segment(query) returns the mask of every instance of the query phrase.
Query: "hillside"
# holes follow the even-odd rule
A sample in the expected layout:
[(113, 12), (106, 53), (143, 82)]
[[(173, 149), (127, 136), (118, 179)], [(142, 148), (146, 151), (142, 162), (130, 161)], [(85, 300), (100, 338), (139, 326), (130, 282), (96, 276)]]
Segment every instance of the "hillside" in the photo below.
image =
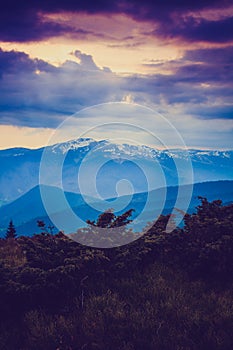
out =
[[(232, 332), (233, 314), (233, 237), (232, 233), (233, 205), (222, 206), (219, 201), (209, 202), (203, 199), (194, 214), (186, 216), (184, 227), (168, 234), (164, 231), (169, 216), (162, 216), (154, 226), (143, 236), (130, 244), (112, 249), (94, 249), (74, 242), (61, 233), (54, 235), (43, 233), (29, 237), (21, 237), (14, 239), (0, 239), (0, 288), (1, 292), (0, 305), (0, 348), (4, 350), (120, 350), (152, 350), (156, 349), (163, 350), (231, 350), (233, 346)], [(104, 239), (111, 241), (111, 234)], [(95, 230), (89, 234), (95, 236)]]
[[(105, 198), (112, 198), (117, 196), (116, 185), (123, 178), (131, 182), (135, 193), (148, 191), (148, 179), (150, 179), (149, 191), (165, 186), (161, 172), (165, 175), (167, 186), (173, 186), (178, 184), (180, 179), (182, 184), (191, 183), (188, 154), (192, 163), (195, 183), (208, 181), (233, 180), (233, 151), (222, 151), (192, 150), (186, 151), (180, 149), (160, 150), (141, 145), (119, 144), (112, 143), (107, 140), (96, 141), (89, 138), (82, 138), (61, 143), (44, 148), (36, 149), (14, 148), (7, 150), (0, 150), (0, 160), (1, 164), (0, 175), (0, 204), (13, 201), (41, 183), (51, 186), (60, 187), (59, 173), (60, 163), (62, 164), (62, 179), (63, 187), (66, 192), (85, 193), (80, 188), (77, 179), (82, 163), (86, 166), (85, 173), (82, 179), (82, 185), (90, 197), (96, 197), (93, 185), (93, 175), (99, 194)], [(44, 182), (39, 180), (41, 161), (44, 151), (48, 159), (43, 163), (45, 171)], [(130, 193), (130, 189), (126, 185), (124, 194)], [(98, 164), (103, 164), (97, 172)], [(178, 164), (180, 173), (176, 173)]]
[[(1, 235), (4, 236), (6, 228), (10, 220), (13, 219), (18, 234), (31, 235), (38, 232), (37, 220), (43, 220), (48, 225), (54, 225), (48, 218), (41, 199), (40, 190), (39, 186), (37, 186), (15, 201), (0, 208), (0, 219)], [(198, 204), (198, 196), (206, 197), (209, 200), (220, 199), (225, 203), (229, 203), (233, 202), (233, 181), (216, 181), (194, 184), (192, 198), (189, 207), (189, 212), (194, 212), (195, 208)], [(86, 204), (83, 198), (80, 194), (67, 192), (65, 194), (67, 201), (73, 210), (85, 223), (87, 219), (95, 220), (100, 213), (90, 206), (93, 204), (98, 204), (100, 208), (106, 207), (100, 203), (94, 198), (88, 197), (90, 205)], [(137, 217), (143, 209), (148, 196), (148, 193), (135, 193), (131, 199), (127, 196), (123, 196), (118, 199), (117, 206), (114, 208), (114, 198), (108, 200), (110, 208), (115, 209), (116, 214), (120, 214), (124, 211), (131, 209), (135, 210), (133, 218)], [(157, 212), (156, 208), (160, 207), (160, 199), (164, 192), (164, 189), (159, 189), (151, 192), (151, 202), (150, 209), (145, 215), (140, 227), (145, 226), (147, 222), (155, 218)], [(59, 200), (61, 189), (53, 187), (44, 187), (51, 199), (55, 204), (56, 209), (55, 213), (60, 216), (64, 215), (65, 210), (64, 205)], [(178, 188), (177, 186), (172, 186), (167, 188), (166, 200), (164, 205), (163, 214), (167, 214), (171, 212), (175, 204)], [(189, 186), (183, 186), (183, 193), (188, 192)], [(181, 202), (186, 200), (185, 195)], [(127, 206), (123, 204), (130, 202)], [(117, 208), (122, 208), (118, 212)]]

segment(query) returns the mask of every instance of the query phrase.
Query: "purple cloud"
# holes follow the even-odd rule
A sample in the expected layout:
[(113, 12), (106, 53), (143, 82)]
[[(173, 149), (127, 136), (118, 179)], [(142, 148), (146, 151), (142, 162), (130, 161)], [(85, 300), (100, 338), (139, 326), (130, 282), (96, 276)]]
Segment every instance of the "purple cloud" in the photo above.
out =
[[(0, 123), (38, 127), (56, 127), (65, 118), (85, 107), (100, 103), (114, 101), (120, 101), (127, 95), (133, 96), (135, 102), (155, 106), (159, 109), (162, 104), (165, 108), (171, 108), (178, 105), (184, 116), (188, 114), (200, 119), (233, 119), (232, 104), (233, 88), (232, 84), (233, 74), (232, 65), (233, 47), (218, 49), (204, 49), (187, 51), (183, 58), (176, 61), (172, 61), (173, 73), (169, 75), (158, 74), (138, 75), (123, 77), (118, 76), (106, 68), (101, 69), (95, 63), (92, 57), (77, 50), (73, 53), (80, 61), (79, 63), (69, 60), (58, 68), (42, 60), (32, 59), (25, 53), (13, 51), (9, 52), (0, 51)], [(162, 69), (171, 62), (160, 63)]]
[(59, 67), (55, 67), (42, 60), (34, 59), (30, 59), (28, 55), (22, 52), (11, 51), (6, 53), (0, 49), (0, 124), (11, 124), (25, 126), (42, 127), (55, 127), (65, 118), (71, 115), (86, 106), (110, 100), (119, 93), (118, 89), (114, 83), (117, 79), (110, 69), (105, 68), (101, 69), (96, 66), (91, 56), (76, 51), (76, 56), (80, 58), (80, 63), (72, 61), (67, 61)]
[(233, 17), (229, 17), (221, 20), (217, 20), (213, 21), (205, 19), (195, 19), (190, 16), (188, 18), (176, 20), (170, 19), (172, 20), (168, 23), (161, 22), (158, 28), (152, 32), (152, 34), (163, 38), (180, 38), (184, 40), (191, 41), (197, 41), (218, 43), (222, 43), (229, 42), (233, 40)]
[[(155, 23), (157, 29), (153, 32), (164, 37), (179, 37), (191, 40), (213, 41), (220, 42), (228, 41), (232, 39), (232, 19), (230, 18), (214, 22), (203, 19), (197, 23), (191, 16), (182, 22), (182, 15), (190, 12), (211, 8), (223, 8), (231, 5), (231, 0), (225, 0), (220, 2), (217, 0), (201, 0), (197, 1), (193, 0), (189, 1), (181, 0), (146, 0), (142, 2), (141, 0), (98, 0), (94, 1), (90, 0), (83, 1), (61, 0), (54, 2), (43, 0), (38, 2), (34, 2), (27, 0), (23, 2), (12, 0), (13, 1), (1, 3), (0, 20), (0, 40), (5, 41), (13, 41), (24, 42), (42, 39), (57, 36), (63, 34), (68, 34), (85, 35), (82, 29), (76, 30), (71, 26), (59, 24), (48, 20), (44, 20), (43, 14), (55, 13), (59, 12), (70, 11), (78, 13), (99, 14), (125, 14), (137, 20), (147, 20)], [(178, 21), (173, 19), (178, 17)]]

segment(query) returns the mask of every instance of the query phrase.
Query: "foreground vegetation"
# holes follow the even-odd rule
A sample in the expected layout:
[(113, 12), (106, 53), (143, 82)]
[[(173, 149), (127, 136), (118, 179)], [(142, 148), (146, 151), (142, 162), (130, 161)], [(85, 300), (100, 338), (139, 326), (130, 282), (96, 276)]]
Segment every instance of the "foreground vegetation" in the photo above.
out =
[(124, 350), (197, 350), (233, 349), (232, 329), (233, 315), (233, 205), (222, 206), (221, 201), (210, 202), (203, 198), (195, 214), (185, 216), (185, 226), (170, 233), (164, 233), (168, 217), (162, 216), (152, 228), (142, 237), (126, 246), (110, 249), (97, 249), (85, 247), (69, 239), (63, 234), (52, 235), (46, 232), (30, 237), (9, 238), (0, 240), (0, 349), (16, 350), (79, 350), (83, 349)]

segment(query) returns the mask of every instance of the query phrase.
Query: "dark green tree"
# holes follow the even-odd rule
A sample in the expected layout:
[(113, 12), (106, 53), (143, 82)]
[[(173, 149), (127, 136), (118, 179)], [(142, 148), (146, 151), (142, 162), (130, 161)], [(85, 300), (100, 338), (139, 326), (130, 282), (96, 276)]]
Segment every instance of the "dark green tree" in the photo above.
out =
[(92, 226), (103, 228), (114, 228), (118, 227), (125, 226), (132, 222), (132, 221), (133, 220), (128, 218), (131, 217), (134, 210), (135, 209), (131, 209), (122, 214), (118, 216), (115, 215), (111, 209), (109, 209), (99, 215), (98, 219), (95, 221), (93, 221), (87, 220), (87, 224), (91, 225)]
[(9, 224), (8, 228), (6, 232), (6, 239), (15, 238), (16, 238), (17, 234), (16, 236), (16, 230), (12, 220), (11, 220)]
[(126, 226), (132, 222), (131, 216), (134, 210), (131, 209), (122, 214), (118, 216), (114, 214), (112, 209), (109, 209), (99, 215), (99, 217), (94, 221), (87, 220), (88, 227), (80, 229), (75, 233), (69, 236), (76, 240), (82, 244), (91, 246), (104, 248), (108, 248), (116, 246), (120, 246), (128, 243), (137, 238), (136, 233), (134, 234), (131, 229)]

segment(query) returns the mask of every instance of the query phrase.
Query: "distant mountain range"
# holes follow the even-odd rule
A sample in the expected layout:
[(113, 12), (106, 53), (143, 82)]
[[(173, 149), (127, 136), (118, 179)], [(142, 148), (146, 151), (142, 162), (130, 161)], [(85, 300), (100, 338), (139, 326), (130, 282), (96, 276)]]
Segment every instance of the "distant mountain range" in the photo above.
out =
[[(0, 236), (4, 236), (6, 228), (10, 220), (13, 219), (18, 235), (31, 235), (40, 231), (36, 224), (37, 220), (42, 220), (48, 225), (54, 225), (49, 219), (43, 205), (40, 192), (40, 187), (36, 186), (24, 195), (12, 202), (0, 208)], [(189, 207), (189, 212), (193, 212), (195, 208), (199, 203), (198, 196), (202, 196), (208, 198), (208, 200), (221, 199), (225, 204), (233, 201), (233, 181), (214, 181), (212, 182), (198, 183), (194, 185), (192, 198)], [(95, 220), (101, 212), (91, 207), (98, 203), (97, 198), (88, 197), (89, 206), (79, 193), (65, 192), (66, 199), (75, 214), (79, 216), (84, 222), (88, 219)], [(123, 208), (118, 211), (116, 207), (114, 208), (114, 198), (108, 200), (110, 208), (115, 209), (117, 214), (120, 214), (127, 210), (132, 208), (135, 210), (134, 215), (135, 219), (143, 209), (148, 196), (147, 192), (133, 194), (132, 198), (129, 196), (123, 196), (118, 199), (117, 207)], [(144, 219), (143, 226), (145, 226), (147, 220), (149, 221), (155, 217), (160, 205), (160, 200), (165, 190), (161, 188), (150, 192), (150, 206)], [(47, 194), (56, 205), (56, 211), (55, 215), (61, 216), (65, 215), (66, 209), (59, 201), (59, 197), (62, 190), (55, 187), (48, 187), (42, 186), (46, 191)], [(167, 188), (166, 199), (163, 211), (164, 214), (171, 213), (176, 200), (178, 190), (178, 186), (172, 186)], [(183, 196), (182, 201), (186, 200), (185, 194), (189, 189), (189, 185), (183, 187)], [(123, 203), (128, 203), (125, 207)], [(101, 201), (99, 205), (101, 209)]]
[[(182, 180), (182, 184), (190, 183), (189, 175), (187, 171), (187, 153), (181, 149), (171, 150), (158, 150), (145, 146), (140, 146), (113, 144), (106, 140), (98, 141), (88, 138), (84, 138), (54, 145), (46, 148), (52, 154), (46, 165), (49, 179), (45, 184), (57, 187), (61, 186), (55, 175), (57, 174), (56, 161), (59, 157), (66, 156), (63, 166), (62, 175), (63, 189), (68, 192), (83, 193), (80, 189), (77, 182), (77, 178), (82, 160), (88, 155), (89, 165), (83, 180), (86, 184), (83, 185), (88, 187), (94, 172), (98, 164), (104, 163), (96, 175), (96, 186), (101, 196), (105, 198), (117, 197), (116, 186), (117, 182), (123, 178), (130, 181), (134, 189), (134, 193), (145, 192), (148, 190), (148, 185), (144, 172), (146, 169), (149, 177), (153, 177), (153, 186), (149, 190), (165, 186), (161, 174), (161, 169), (164, 174), (167, 186), (174, 186), (178, 184), (178, 179), (175, 161), (179, 164), (181, 171), (178, 177)], [(0, 151), (0, 160), (1, 164), (0, 173), (0, 205), (15, 200), (39, 184), (39, 175), (40, 163), (44, 148), (36, 149), (13, 148)], [(199, 182), (223, 180), (233, 180), (233, 151), (217, 151), (189, 150), (190, 158), (192, 162), (194, 173), (194, 182)], [(95, 197), (95, 192), (88, 194)], [(127, 193), (127, 187), (124, 192)]]
[[(233, 161), (233, 151), (218, 151), (192, 150), (186, 151), (179, 149), (159, 150), (145, 146), (112, 143), (107, 140), (97, 141), (90, 138), (82, 138), (37, 149), (15, 148), (0, 151), (0, 231), (4, 232), (11, 218), (12, 218), (20, 234), (31, 234), (38, 231), (36, 221), (39, 217), (51, 224), (48, 220), (40, 194), (40, 189), (46, 189), (47, 195), (57, 205), (53, 213), (59, 216), (63, 215), (66, 209), (59, 199), (64, 190), (66, 199), (73, 211), (83, 219), (84, 223), (88, 219), (94, 219), (106, 208), (98, 198), (108, 199), (107, 205), (116, 210), (120, 215), (119, 207), (125, 210), (135, 208), (134, 218), (142, 211), (149, 193), (152, 213), (148, 208), (145, 220), (153, 218), (156, 214), (156, 208), (160, 207), (160, 201), (165, 187), (167, 187), (167, 195), (163, 213), (170, 212), (174, 205), (179, 184), (185, 185), (191, 183), (189, 169), (189, 158), (191, 159), (194, 175), (194, 191), (189, 210), (193, 210), (199, 201), (195, 198), (199, 195), (206, 196), (209, 200), (220, 198), (225, 202), (232, 201)], [(88, 203), (97, 204), (99, 211), (87, 204), (80, 193), (87, 195)], [(118, 207), (115, 207), (114, 198), (118, 198)], [(184, 202), (188, 194), (188, 189), (183, 188), (187, 193), (184, 197)], [(81, 176), (81, 186), (77, 181)], [(177, 164), (179, 168), (179, 175), (177, 171)], [(132, 192), (132, 198), (128, 195)], [(48, 157), (44, 158), (45, 153)]]

